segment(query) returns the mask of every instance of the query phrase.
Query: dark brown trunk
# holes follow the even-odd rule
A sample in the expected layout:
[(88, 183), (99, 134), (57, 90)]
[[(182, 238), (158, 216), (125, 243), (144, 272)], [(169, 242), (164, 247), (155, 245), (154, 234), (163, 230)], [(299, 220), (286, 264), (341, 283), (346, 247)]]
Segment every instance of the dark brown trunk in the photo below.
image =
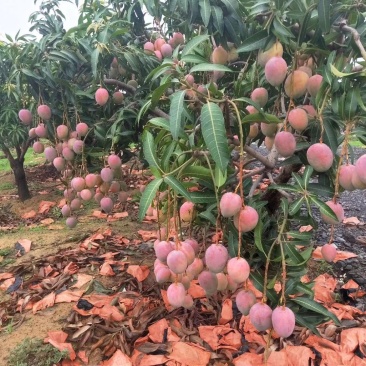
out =
[(15, 161), (11, 162), (11, 167), (13, 171), (15, 179), (15, 182), (17, 186), (19, 199), (22, 201), (24, 201), (30, 198), (31, 198), (30, 192), (28, 186), (25, 172), (24, 167), (24, 159), (13, 159)]

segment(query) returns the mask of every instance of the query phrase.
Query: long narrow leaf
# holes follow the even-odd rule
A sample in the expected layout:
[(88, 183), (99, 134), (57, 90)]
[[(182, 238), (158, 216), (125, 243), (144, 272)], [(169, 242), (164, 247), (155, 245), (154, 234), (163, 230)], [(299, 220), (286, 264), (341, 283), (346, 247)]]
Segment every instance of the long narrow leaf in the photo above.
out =
[(173, 139), (177, 140), (180, 132), (182, 128), (182, 119), (184, 104), (185, 90), (181, 90), (173, 94), (171, 101), (170, 112), (169, 111), (170, 119), (170, 129)]
[(153, 135), (152, 135), (149, 131), (145, 130), (142, 137), (143, 143), (143, 147), (144, 155), (150, 166), (157, 167), (158, 169), (160, 165), (156, 153), (156, 149)]
[(201, 113), (201, 124), (203, 137), (209, 151), (214, 161), (218, 165), (222, 172), (226, 170), (229, 160), (230, 156), (228, 147), (227, 142), (225, 126), (223, 115), (221, 110), (219, 106), (213, 103), (209, 102), (203, 106)]
[(298, 298), (293, 298), (292, 301), (298, 304), (303, 307), (319, 314), (321, 314), (333, 320), (336, 325), (340, 325), (340, 321), (339, 320), (334, 314), (330, 312), (320, 304), (313, 300), (309, 298), (301, 297), (296, 297)]
[(171, 176), (168, 176), (164, 177), (164, 182), (168, 185), (176, 192), (180, 194), (184, 197), (189, 201), (191, 201), (191, 198), (189, 193), (184, 187), (175, 177)]
[(140, 202), (139, 211), (139, 220), (142, 221), (145, 216), (146, 212), (148, 208), (151, 204), (163, 180), (162, 178), (158, 179), (155, 179), (148, 184), (142, 194)]

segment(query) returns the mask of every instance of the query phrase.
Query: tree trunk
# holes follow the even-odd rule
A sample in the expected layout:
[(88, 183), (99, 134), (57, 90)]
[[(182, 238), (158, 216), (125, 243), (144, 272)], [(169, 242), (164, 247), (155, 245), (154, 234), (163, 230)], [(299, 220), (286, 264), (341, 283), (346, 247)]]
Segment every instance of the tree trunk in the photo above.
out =
[(22, 159), (14, 159), (13, 163), (12, 161), (11, 163), (11, 167), (14, 173), (15, 178), (15, 182), (17, 186), (19, 199), (22, 201), (24, 201), (30, 198), (31, 198), (30, 192), (28, 186), (25, 172), (24, 167), (24, 158), (20, 158)]

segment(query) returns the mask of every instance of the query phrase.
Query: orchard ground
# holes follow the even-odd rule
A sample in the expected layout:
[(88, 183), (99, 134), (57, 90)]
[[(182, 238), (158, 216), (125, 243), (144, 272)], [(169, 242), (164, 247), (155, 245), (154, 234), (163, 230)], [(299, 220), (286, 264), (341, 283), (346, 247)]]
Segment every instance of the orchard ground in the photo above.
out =
[[(151, 248), (152, 240), (149, 245), (137, 232), (142, 229), (147, 231), (156, 229), (156, 222), (138, 223), (137, 218), (139, 191), (136, 187), (141, 177), (139, 174), (130, 180), (129, 186), (132, 199), (124, 206), (117, 208), (113, 212), (125, 211), (129, 215), (109, 222), (105, 217), (99, 217), (94, 211), (98, 209), (95, 203), (86, 203), (80, 213), (78, 226), (74, 229), (68, 230), (57, 206), (62, 198), (63, 187), (58, 178), (58, 173), (44, 160), (43, 155), (36, 155), (30, 150), (26, 156), (26, 170), (32, 198), (22, 203), (18, 201), (12, 175), (6, 159), (0, 159), (0, 272), (8, 272), (13, 268), (56, 255), (77, 248), (83, 240), (98, 232), (111, 231), (112, 235), (121, 236), (131, 242), (135, 241), (140, 244), (124, 247), (122, 253), (130, 263), (143, 264), (152, 267), (154, 256)], [(364, 191), (343, 192), (341, 199), (347, 217), (357, 217), (360, 223), (354, 222), (339, 225), (336, 229), (335, 242), (339, 250), (347, 250), (359, 256), (330, 265), (323, 261), (311, 260), (309, 276), (313, 279), (321, 274), (328, 273), (344, 282), (352, 278), (366, 290), (366, 276), (364, 270), (366, 263), (366, 199)], [(1, 349), (0, 356), (0, 365), (5, 365), (10, 351), (27, 337), (44, 339), (48, 332), (62, 329), (67, 321), (72, 305), (68, 303), (59, 303), (33, 314), (27, 310), (21, 318), (15, 317), (2, 324), (0, 334)], [(88, 269), (86, 272), (107, 289), (117, 291), (121, 278), (103, 276)], [(18, 257), (15, 245), (20, 239), (29, 239), (32, 243), (30, 251)], [(314, 240), (318, 245), (325, 244), (328, 237), (329, 226), (321, 224)], [(362, 310), (366, 311), (366, 300), (364, 296), (352, 304)], [(4, 304), (11, 299), (10, 295), (0, 289), (0, 303)], [(44, 205), (45, 213), (40, 214), (40, 204), (45, 201), (56, 204), (53, 206)], [(94, 354), (88, 361), (97, 363), (101, 361), (101, 354)], [(365, 152), (364, 146), (355, 147), (356, 158)], [(346, 302), (350, 299), (347, 293), (339, 292), (339, 296)]]

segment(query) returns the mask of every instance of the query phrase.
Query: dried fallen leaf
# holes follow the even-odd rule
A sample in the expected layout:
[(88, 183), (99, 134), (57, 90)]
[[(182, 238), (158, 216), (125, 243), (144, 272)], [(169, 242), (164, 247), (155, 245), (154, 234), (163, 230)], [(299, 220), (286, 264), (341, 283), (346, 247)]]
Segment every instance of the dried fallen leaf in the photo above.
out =
[(38, 213), (43, 214), (43, 213), (47, 213), (52, 207), (56, 206), (56, 202), (48, 201), (41, 201), (39, 205), (39, 208)]
[(140, 282), (144, 281), (148, 276), (150, 272), (148, 266), (142, 265), (144, 266), (134, 265), (129, 265), (128, 270), (127, 268), (127, 273), (131, 274), (134, 277)]
[(138, 234), (142, 237), (143, 241), (147, 241), (152, 239), (156, 239), (157, 237), (157, 231), (152, 231), (140, 230), (139, 229)]
[[(337, 262), (343, 260), (345, 260), (351, 258), (357, 257), (358, 256), (354, 253), (343, 251), (338, 251), (337, 249), (337, 253), (336, 257), (333, 262)], [(323, 257), (321, 253), (321, 246), (319, 246), (313, 251), (312, 256), (312, 258), (317, 259), (323, 259)]]
[(359, 219), (356, 217), (348, 217), (350, 218), (345, 218), (343, 221), (344, 224), (349, 225), (359, 225), (361, 223)]
[(314, 229), (313, 228), (311, 225), (307, 225), (305, 226), (301, 226), (299, 230), (300, 233), (307, 232), (308, 232)]
[(66, 290), (56, 295), (55, 302), (55, 303), (72, 302), (77, 302), (83, 294), (84, 292), (84, 290), (77, 290), (73, 291), (69, 290)]
[(78, 289), (82, 287), (86, 284), (90, 282), (93, 278), (93, 276), (86, 274), (82, 273), (78, 273), (77, 278), (77, 282), (69, 288), (76, 288)]
[(30, 251), (31, 247), (32, 241), (27, 239), (21, 239), (16, 242), (19, 243), (24, 249), (24, 250), (26, 253)]
[(16, 278), (12, 277), (7, 279), (0, 285), (0, 289), (4, 291), (8, 290), (8, 288), (14, 284), (15, 280), (15, 279)]
[[(263, 354), (256, 354), (247, 352), (234, 359), (233, 362), (234, 366), (260, 366), (264, 365), (263, 362)], [(280, 364), (282, 365), (277, 365), (280, 366), (288, 366), (286, 365)]]
[(71, 275), (76, 273), (77, 271), (78, 273), (79, 268), (76, 263), (72, 262), (71, 262), (69, 263), (68, 263), (66, 267), (64, 269), (64, 273), (67, 274)]
[(187, 343), (181, 342), (175, 342), (172, 347), (172, 353), (166, 357), (170, 359), (178, 362), (184, 365), (206, 366), (209, 362), (211, 353), (204, 349), (194, 344)]
[(102, 212), (98, 210), (95, 210), (92, 215), (92, 216), (97, 218), (104, 219), (108, 217), (108, 215), (107, 214)]
[(52, 218), (45, 218), (47, 219), (41, 220), (41, 223), (46, 226), (51, 224), (55, 222), (54, 221)]
[(37, 214), (36, 211), (32, 210), (26, 213), (21, 216), (24, 219), (28, 219), (36, 217)]
[(355, 281), (351, 279), (352, 280), (350, 280), (340, 288), (344, 289), (358, 289), (360, 287)]
[(320, 275), (313, 281), (315, 282), (314, 287), (314, 296), (317, 301), (322, 302), (327, 305), (330, 306), (334, 301), (335, 296), (334, 291), (336, 287), (337, 283), (337, 280), (333, 277), (328, 274), (323, 274), (325, 275)]
[(354, 328), (350, 329), (346, 329), (342, 330), (341, 334), (340, 347), (342, 352), (349, 353), (353, 353), (359, 346), (361, 350), (363, 345), (364, 348), (366, 344), (366, 329), (364, 328)]
[(68, 356), (71, 360), (75, 360), (76, 359), (76, 355), (74, 350), (71, 344), (69, 343), (65, 343), (66, 340), (68, 335), (65, 332), (61, 331), (50, 331), (49, 333), (48, 331), (48, 336), (44, 341), (44, 342), (52, 344), (53, 346), (62, 352), (62, 351), (66, 351), (68, 352)]
[(232, 300), (230, 299), (225, 299), (222, 304), (222, 308), (221, 315), (219, 321), (219, 323), (220, 325), (225, 324), (229, 322), (233, 319)]
[(168, 341), (178, 341), (181, 339), (174, 333), (173, 333), (166, 319), (164, 318), (154, 323), (154, 324), (148, 327), (150, 340), (154, 342), (155, 343), (162, 343), (167, 340), (164, 340), (164, 335), (166, 331)]
[(269, 357), (267, 361), (267, 366), (273, 366), (286, 365), (290, 366), (294, 365), (299, 366), (307, 366), (311, 364), (311, 360), (315, 360), (315, 355), (308, 347), (302, 346), (292, 346), (288, 345), (282, 350), (278, 352), (272, 352)]
[(103, 263), (103, 264), (100, 269), (99, 274), (105, 276), (115, 276), (115, 273), (112, 268), (111, 265), (107, 263)]
[(0, 273), (0, 281), (3, 280), (5, 280), (13, 277), (13, 274), (11, 273)]
[(133, 366), (131, 359), (125, 354), (120, 350), (117, 350), (112, 357), (108, 360), (101, 363), (101, 366)]
[(37, 311), (38, 311), (54, 305), (56, 297), (56, 293), (52, 292), (39, 301), (34, 304), (32, 310), (34, 315)]

